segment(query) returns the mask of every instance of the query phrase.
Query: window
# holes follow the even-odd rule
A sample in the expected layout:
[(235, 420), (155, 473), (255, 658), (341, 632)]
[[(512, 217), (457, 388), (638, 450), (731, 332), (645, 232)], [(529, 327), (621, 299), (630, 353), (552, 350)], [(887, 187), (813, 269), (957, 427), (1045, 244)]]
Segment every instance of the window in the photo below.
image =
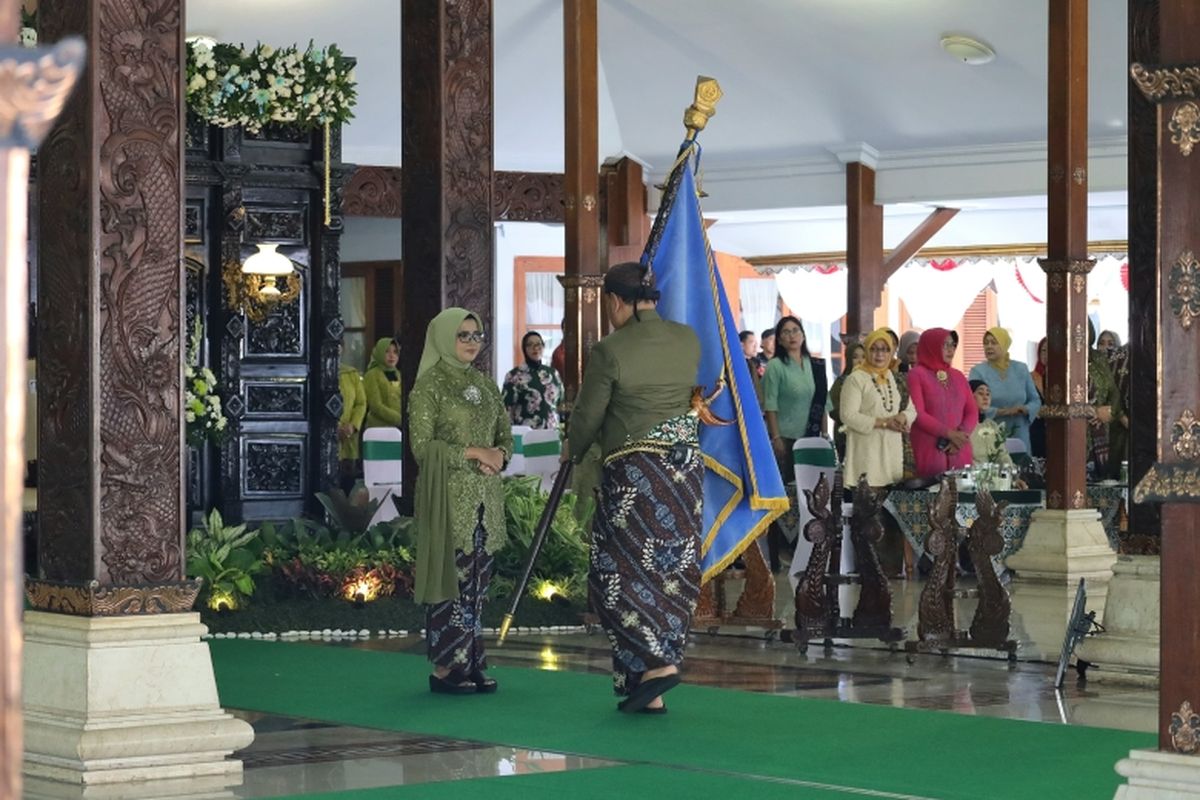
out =
[(525, 333), (532, 330), (538, 332), (545, 342), (546, 352), (543, 363), (549, 363), (550, 356), (563, 338), (561, 327), (565, 312), (565, 292), (558, 279), (565, 271), (565, 258), (520, 256), (514, 259), (514, 337), (513, 348), (515, 364), (523, 363), (524, 357), (521, 351), (520, 342)]

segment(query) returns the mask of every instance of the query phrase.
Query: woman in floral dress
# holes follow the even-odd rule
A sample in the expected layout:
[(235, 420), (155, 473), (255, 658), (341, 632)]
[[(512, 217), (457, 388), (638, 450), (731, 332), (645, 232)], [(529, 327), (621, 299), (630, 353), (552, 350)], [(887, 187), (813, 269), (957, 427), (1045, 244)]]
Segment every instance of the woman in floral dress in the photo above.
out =
[(559, 424), (558, 405), (563, 395), (563, 385), (560, 377), (554, 367), (541, 364), (545, 344), (539, 333), (530, 330), (522, 339), (522, 352), (526, 361), (508, 372), (503, 383), (503, 401), (512, 424), (529, 426), (534, 429), (555, 429)]
[(429, 658), (435, 668), (428, 681), (432, 692), (447, 694), (486, 693), (496, 691), (496, 680), (487, 677), (480, 617), (496, 551), (507, 542), (503, 489), (500, 475), (513, 450), (511, 427), (496, 384), (471, 364), (482, 348), (483, 332), (479, 316), (458, 307), (440, 312), (430, 323), (410, 402), (409, 436), (418, 468), (415, 504), (417, 535), (414, 599), (428, 606), (427, 637)]

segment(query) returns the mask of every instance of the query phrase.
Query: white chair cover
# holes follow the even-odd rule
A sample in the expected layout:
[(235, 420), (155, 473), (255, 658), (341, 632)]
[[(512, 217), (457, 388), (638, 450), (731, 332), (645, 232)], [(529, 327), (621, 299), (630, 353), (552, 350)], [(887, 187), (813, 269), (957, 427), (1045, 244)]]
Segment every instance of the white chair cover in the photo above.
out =
[(1005, 440), (1005, 450), (1011, 455), (1028, 453), (1024, 441), (1019, 438), (1011, 437)]
[[(793, 594), (798, 586), (799, 580), (807, 565), (814, 545), (803, 537), (803, 528), (811, 519), (803, 493), (805, 489), (813, 490), (823, 472), (832, 489), (837, 464), (832, 442), (822, 437), (812, 437), (797, 440), (793, 449), (794, 474), (796, 479), (798, 515), (798, 528), (796, 532), (796, 545), (789, 573)], [(843, 574), (854, 572), (854, 552), (850, 539), (848, 522), (851, 505), (843, 504), (843, 529), (840, 568)], [(850, 586), (841, 586), (839, 590), (839, 602), (844, 610), (852, 601)], [(842, 502), (842, 497), (831, 498), (831, 503)]]
[(523, 439), (524, 435), (532, 431), (532, 427), (521, 425), (515, 425), (511, 427), (514, 445), (514, 450), (509, 462), (504, 471), (503, 475), (520, 475), (525, 474), (525, 456), (523, 452)]
[(400, 516), (391, 497), (401, 495), (401, 485), (403, 457), (402, 435), (399, 429), (392, 427), (374, 427), (364, 430), (362, 445), (364, 480), (371, 499), (382, 501), (371, 521), (372, 525)]
[(536, 429), (523, 434), (521, 448), (524, 459), (524, 474), (541, 476), (543, 489), (548, 491), (551, 487), (559, 469), (562, 446), (557, 429)]

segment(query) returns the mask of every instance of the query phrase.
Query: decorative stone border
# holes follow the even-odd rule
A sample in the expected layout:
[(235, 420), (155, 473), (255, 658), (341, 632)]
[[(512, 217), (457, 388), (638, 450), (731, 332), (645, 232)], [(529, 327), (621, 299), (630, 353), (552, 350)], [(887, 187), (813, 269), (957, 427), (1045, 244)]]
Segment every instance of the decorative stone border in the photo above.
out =
[[(424, 637), (425, 629), (411, 632), (403, 629), (380, 629), (373, 634), (369, 629), (352, 630), (330, 629), (302, 631), (291, 630), (282, 633), (270, 632), (205, 633), (201, 638), (205, 640), (218, 639), (243, 639), (293, 641), (318, 639), (323, 640), (386, 638), (403, 638), (412, 635)], [(576, 626), (559, 625), (534, 627), (516, 626), (509, 629), (509, 634), (564, 634), (587, 633), (587, 627), (582, 625)], [(500, 628), (483, 628), (484, 635), (498, 635)]]

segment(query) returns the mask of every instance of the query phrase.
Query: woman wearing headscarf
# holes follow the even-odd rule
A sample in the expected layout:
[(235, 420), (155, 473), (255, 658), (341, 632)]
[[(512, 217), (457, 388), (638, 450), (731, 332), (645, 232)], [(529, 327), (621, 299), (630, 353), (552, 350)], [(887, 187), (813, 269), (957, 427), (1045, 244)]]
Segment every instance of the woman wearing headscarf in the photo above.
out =
[(495, 383), (471, 365), (481, 349), (484, 334), (478, 316), (462, 308), (450, 308), (437, 315), (429, 325), (415, 383), (410, 398), (409, 438), (418, 469), (415, 504), (417, 535), (414, 600), (427, 605), (427, 652), (435, 670), (428, 680), (432, 692), (450, 694), (490, 693), (497, 689), (495, 680), (487, 677), (480, 619), (495, 554), (507, 541), (503, 490), (500, 475), (513, 450), (510, 422)]
[(914, 460), (914, 471), (920, 477), (934, 477), (948, 470), (969, 466), (973, 462), (969, 438), (977, 423), (978, 411), (966, 377), (948, 363), (954, 352), (953, 341), (948, 330), (935, 327), (922, 333), (919, 340), (917, 363), (908, 373), (908, 385), (911, 401), (917, 413), (910, 434)]
[(397, 364), (399, 356), (399, 344), (391, 337), (385, 337), (378, 340), (373, 349), (366, 373), (363, 378), (363, 385), (366, 396), (367, 412), (364, 424), (364, 428), (381, 427), (400, 427), (402, 418), (402, 390)]
[(1028, 453), (1032, 450), (1029, 428), (1041, 407), (1042, 401), (1025, 363), (1010, 359), (1011, 336), (1003, 328), (993, 327), (984, 334), (983, 344), (986, 361), (971, 368), (970, 379), (980, 380), (988, 385), (991, 395), (991, 406), (987, 414), (988, 418), (993, 419), (1007, 430), (1008, 437), (1021, 439)]
[(679, 672), (700, 587), (704, 464), (699, 449), (699, 419), (691, 403), (700, 362), (700, 342), (691, 327), (661, 319), (654, 309), (659, 296), (652, 273), (636, 261), (615, 265), (605, 274), (602, 301), (613, 331), (594, 346), (570, 421), (566, 456), (578, 463), (596, 441), (602, 448), (603, 469), (594, 529), (588, 584), (595, 610), (612, 646), (614, 686), (622, 712), (664, 713), (662, 695), (680, 682)]
[(847, 441), (844, 465), (845, 482), (850, 486), (856, 485), (860, 476), (865, 474), (871, 487), (882, 487), (898, 482), (903, 479), (903, 435), (917, 416), (911, 405), (903, 403), (891, 365), (894, 344), (886, 330), (879, 329), (868, 335), (864, 343), (867, 359), (855, 367), (842, 386), (838, 406)]
[(898, 361), (898, 372), (907, 373), (917, 362), (917, 351), (920, 335), (917, 331), (910, 330), (905, 332), (900, 338), (896, 353)]
[(863, 344), (855, 343), (850, 345), (846, 352), (844, 367), (842, 372), (834, 381), (829, 392), (831, 408), (829, 414), (834, 424), (834, 442), (839, 461), (844, 461), (846, 452), (846, 432), (842, 425), (842, 420), (840, 414), (840, 399), (843, 386), (855, 368), (866, 361), (866, 351)]
[[(1034, 369), (1031, 373), (1031, 378), (1038, 393), (1039, 398), (1044, 406), (1046, 394), (1045, 378), (1046, 374), (1048, 353), (1048, 339), (1044, 336), (1038, 344), (1037, 353), (1037, 361)], [(1040, 416), (1030, 424), (1030, 455), (1036, 458), (1046, 458), (1046, 439), (1045, 420)]]
[(1101, 350), (1095, 344), (1098, 340), (1090, 320), (1088, 324), (1089, 346), (1088, 373), (1088, 403), (1094, 408), (1094, 415), (1089, 421), (1089, 459), (1092, 463), (1094, 477), (1106, 476), (1119, 471), (1121, 457), (1112, 458), (1110, 448), (1110, 424), (1123, 415), (1121, 399), (1107, 352)]
[(522, 337), (522, 351), (525, 361), (508, 372), (503, 383), (503, 400), (512, 424), (528, 426), (535, 429), (554, 429), (558, 427), (558, 404), (563, 395), (563, 384), (555, 368), (541, 364), (545, 345), (541, 335), (531, 330)]
[[(362, 376), (356, 367), (341, 361), (339, 365), (339, 391), (342, 401), (342, 410), (337, 429), (339, 466), (342, 488), (348, 493), (362, 471), (360, 435), (367, 409), (366, 397)], [(339, 358), (344, 355), (343, 345), (339, 344)]]

